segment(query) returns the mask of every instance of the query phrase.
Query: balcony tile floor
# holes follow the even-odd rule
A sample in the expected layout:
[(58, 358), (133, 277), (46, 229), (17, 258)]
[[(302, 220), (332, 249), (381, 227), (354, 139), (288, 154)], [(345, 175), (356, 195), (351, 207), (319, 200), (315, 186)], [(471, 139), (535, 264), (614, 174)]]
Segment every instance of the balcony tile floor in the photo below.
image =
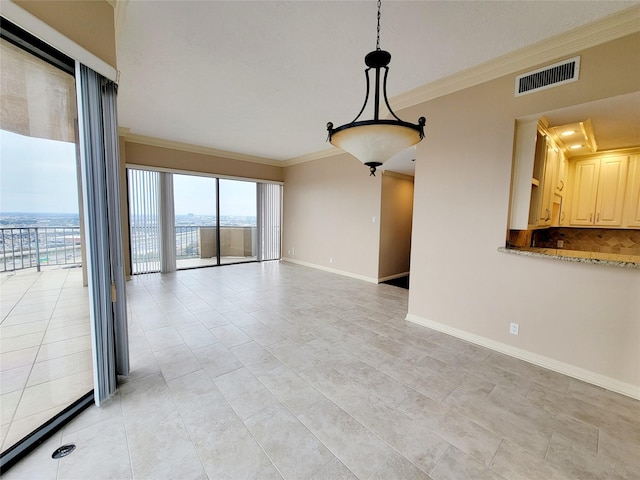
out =
[(0, 278), (0, 433), (2, 452), (93, 388), (93, 379), (87, 289), (82, 286), (82, 270), (78, 268), (61, 268), (47, 267), (40, 272), (30, 269), (2, 274)]
[[(405, 321), (408, 291), (388, 285), (375, 285), (287, 263), (269, 262), (134, 277), (128, 284), (132, 375), (123, 380), (118, 393), (101, 408), (90, 407), (7, 473), (6, 479), (101, 479), (357, 479), (640, 479), (640, 402)], [(76, 451), (60, 460), (51, 460), (51, 452), (64, 443), (76, 443)]]

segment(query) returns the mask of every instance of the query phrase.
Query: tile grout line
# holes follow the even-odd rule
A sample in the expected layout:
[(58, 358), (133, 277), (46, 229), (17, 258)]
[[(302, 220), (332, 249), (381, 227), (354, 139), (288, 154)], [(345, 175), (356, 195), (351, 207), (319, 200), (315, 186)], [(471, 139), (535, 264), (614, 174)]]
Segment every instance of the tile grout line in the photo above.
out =
[[(1, 448), (3, 452), (6, 450), (5, 443), (9, 437), (9, 433), (11, 432), (11, 428), (16, 420), (16, 416), (24, 397), (24, 394), (27, 389), (27, 385), (32, 374), (45, 337), (49, 327), (53, 314), (61, 296), (64, 283), (68, 277), (69, 273), (68, 270), (65, 274), (65, 280), (63, 281), (58, 293), (55, 305), (51, 312), (47, 321), (47, 327), (46, 327), (36, 353), (30, 366), (29, 373), (25, 381), (25, 384), (20, 393), (20, 397), (7, 427), (7, 432), (3, 440)], [(31, 284), (27, 290), (21, 298), (21, 301), (37, 281), (39, 279), (35, 279)], [(40, 413), (47, 409), (34, 412), (33, 415)], [(13, 445), (6, 445), (7, 448)], [(41, 274), (39, 278), (43, 278)]]
[[(32, 286), (36, 283), (37, 279), (38, 278), (35, 278), (26, 289), (19, 299), (11, 308), (4, 318), (0, 322), (0, 326), (7, 319), (16, 306), (24, 297)], [(17, 273), (15, 273), (11, 276), (15, 277)], [(8, 274), (7, 279), (9, 276)]]

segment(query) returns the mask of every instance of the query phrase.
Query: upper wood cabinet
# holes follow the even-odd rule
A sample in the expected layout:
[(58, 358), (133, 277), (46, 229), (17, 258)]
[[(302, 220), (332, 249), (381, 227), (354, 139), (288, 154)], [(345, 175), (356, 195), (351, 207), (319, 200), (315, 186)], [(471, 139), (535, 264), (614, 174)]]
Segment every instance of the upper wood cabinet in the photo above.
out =
[(540, 204), (538, 208), (538, 226), (546, 226), (557, 225), (559, 222), (559, 206), (554, 208), (555, 200), (558, 198), (556, 194), (558, 181), (559, 166), (561, 154), (558, 148), (549, 138), (545, 136), (544, 141), (545, 152), (544, 161), (544, 172), (541, 185), (541, 193)]
[(640, 155), (632, 155), (629, 159), (625, 204), (623, 211), (623, 216), (624, 226), (631, 228), (640, 228)]
[(570, 224), (576, 226), (621, 227), (623, 222), (623, 212), (629, 155), (607, 155), (602, 157), (585, 159), (576, 161), (572, 185), (573, 189)]
[(566, 183), (566, 160), (563, 154), (546, 132), (547, 124), (545, 118), (519, 122), (516, 126), (516, 138), (511, 198), (510, 229), (523, 230), (547, 226), (558, 225), (560, 221), (560, 206)]

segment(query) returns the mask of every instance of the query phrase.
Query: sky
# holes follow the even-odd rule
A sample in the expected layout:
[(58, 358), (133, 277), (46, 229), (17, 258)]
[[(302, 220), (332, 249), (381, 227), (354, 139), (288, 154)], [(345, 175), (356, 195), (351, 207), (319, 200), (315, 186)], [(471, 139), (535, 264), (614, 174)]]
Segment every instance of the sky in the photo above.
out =
[[(43, 213), (78, 213), (78, 208), (75, 144), (71, 143), (24, 136), (0, 129), (0, 212)], [(174, 181), (175, 214), (216, 215), (215, 178), (205, 177), (175, 174)], [(244, 216), (256, 216), (256, 182), (249, 182), (221, 179), (220, 186), (221, 215)]]
[[(177, 215), (193, 214), (198, 215), (216, 215), (216, 208), (215, 178), (204, 177), (174, 174), (174, 208)], [(220, 179), (220, 216), (256, 216), (256, 182), (250, 182)]]
[(75, 144), (66, 142), (49, 140), (24, 136), (0, 129), (0, 211), (7, 212), (40, 213), (78, 213), (78, 207)]

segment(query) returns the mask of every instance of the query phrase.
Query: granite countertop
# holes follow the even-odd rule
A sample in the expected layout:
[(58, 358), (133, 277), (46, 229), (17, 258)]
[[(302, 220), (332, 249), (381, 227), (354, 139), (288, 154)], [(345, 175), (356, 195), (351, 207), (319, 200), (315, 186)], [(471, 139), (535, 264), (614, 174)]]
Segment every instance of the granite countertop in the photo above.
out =
[(499, 252), (524, 256), (555, 259), (564, 261), (605, 265), (619, 267), (640, 269), (640, 257), (628, 255), (606, 254), (601, 254), (593, 252), (585, 252), (559, 249), (514, 247), (507, 248), (505, 247), (498, 247)]

